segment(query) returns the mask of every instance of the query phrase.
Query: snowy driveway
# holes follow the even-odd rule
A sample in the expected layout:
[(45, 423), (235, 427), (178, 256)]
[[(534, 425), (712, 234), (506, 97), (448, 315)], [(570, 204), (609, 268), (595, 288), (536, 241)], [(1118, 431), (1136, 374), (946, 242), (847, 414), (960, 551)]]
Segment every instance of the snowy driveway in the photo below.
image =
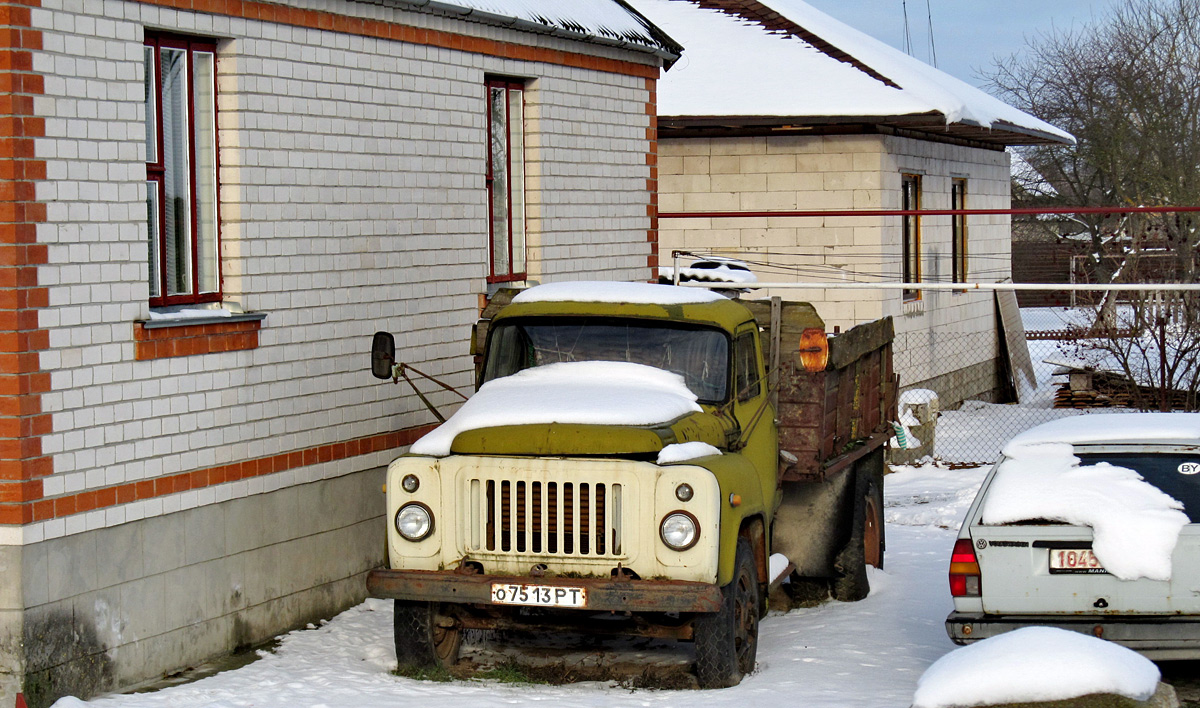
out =
[[(563, 686), (513, 685), (477, 681), (440, 683), (399, 678), (390, 672), (395, 668), (390, 603), (371, 599), (318, 628), (294, 632), (283, 639), (278, 649), (253, 664), (192, 683), (149, 693), (108, 697), (85, 704), (100, 707), (263, 707), (393, 708), (397, 705), (494, 707), (544, 703), (559, 708), (597, 708), (605, 706), (694, 706), (699, 700), (708, 708), (802, 704), (815, 708), (847, 706), (901, 708), (910, 705), (917, 679), (932, 662), (953, 648), (942, 624), (951, 607), (945, 575), (958, 523), (983, 475), (983, 470), (941, 470), (929, 466), (888, 476), (886, 571), (871, 574), (872, 594), (860, 603), (830, 602), (818, 607), (769, 616), (762, 624), (757, 670), (737, 687), (706, 692), (702, 699), (695, 691), (631, 690), (600, 683), (583, 683)], [(56, 703), (57, 708), (85, 705), (69, 697)]]

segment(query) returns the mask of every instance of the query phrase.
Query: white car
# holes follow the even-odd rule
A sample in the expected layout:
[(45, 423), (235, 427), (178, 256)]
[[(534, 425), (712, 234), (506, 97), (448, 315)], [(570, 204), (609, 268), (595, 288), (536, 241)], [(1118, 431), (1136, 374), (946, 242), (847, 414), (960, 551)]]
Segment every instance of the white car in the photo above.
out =
[(945, 621), (948, 634), (955, 643), (965, 644), (1024, 626), (1042, 625), (1074, 630), (1111, 640), (1157, 659), (1200, 658), (1200, 473), (1200, 414), (1188, 413), (1087, 414), (1055, 421), (1021, 433), (1004, 447), (1004, 456), (988, 474), (966, 516), (953, 549), (949, 580), (955, 608)]

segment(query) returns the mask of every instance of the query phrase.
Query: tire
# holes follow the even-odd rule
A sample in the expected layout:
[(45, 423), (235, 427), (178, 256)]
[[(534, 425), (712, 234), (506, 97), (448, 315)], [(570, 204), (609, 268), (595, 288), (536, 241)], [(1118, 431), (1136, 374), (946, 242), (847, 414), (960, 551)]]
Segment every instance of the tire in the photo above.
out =
[(717, 613), (699, 615), (693, 623), (696, 655), (695, 671), (700, 688), (721, 688), (737, 685), (745, 675), (753, 671), (756, 659), (761, 589), (758, 580), (750, 541), (743, 537), (738, 540), (732, 581), (722, 589), (723, 600), (721, 608)]
[(448, 668), (454, 665), (458, 659), (462, 633), (458, 623), (452, 618), (438, 612), (439, 606), (435, 603), (394, 600), (394, 639), (399, 669), (414, 668)]
[(831, 594), (834, 599), (845, 602), (852, 602), (864, 599), (869, 593), (870, 588), (866, 570), (868, 564), (882, 567), (883, 552), (882, 494), (869, 465), (859, 463), (854, 470), (855, 478), (848, 518), (851, 532), (847, 543), (837, 555), (834, 562), (835, 577), (831, 585)]
[(868, 491), (865, 498), (863, 542), (864, 546), (864, 563), (879, 569), (884, 569), (885, 539), (885, 524), (883, 514), (883, 499), (882, 486), (873, 478), (868, 487)]

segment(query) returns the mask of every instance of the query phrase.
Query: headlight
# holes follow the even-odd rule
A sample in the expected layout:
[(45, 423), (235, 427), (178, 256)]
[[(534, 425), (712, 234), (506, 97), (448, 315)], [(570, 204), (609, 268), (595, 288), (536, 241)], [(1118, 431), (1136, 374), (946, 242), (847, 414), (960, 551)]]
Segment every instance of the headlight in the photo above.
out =
[(395, 526), (398, 532), (407, 540), (415, 542), (426, 538), (431, 532), (433, 528), (433, 517), (428, 508), (418, 503), (411, 503), (402, 507), (397, 513), (395, 519)]
[(675, 511), (667, 515), (660, 524), (660, 535), (663, 542), (669, 547), (677, 551), (684, 551), (695, 545), (698, 540), (699, 534), (698, 524), (692, 515), (683, 511)]

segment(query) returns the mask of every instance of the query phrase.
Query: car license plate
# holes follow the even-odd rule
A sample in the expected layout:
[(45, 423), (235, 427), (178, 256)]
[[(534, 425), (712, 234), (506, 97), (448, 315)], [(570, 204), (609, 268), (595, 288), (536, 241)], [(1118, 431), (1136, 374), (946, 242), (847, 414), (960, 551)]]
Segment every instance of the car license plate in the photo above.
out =
[(582, 587), (522, 584), (507, 584), (495, 583), (491, 585), (491, 602), (498, 604), (532, 606), (580, 608), (586, 607), (587, 601), (586, 589)]
[(1049, 553), (1049, 573), (1054, 574), (1092, 574), (1107, 573), (1090, 549), (1060, 549), (1050, 548)]

